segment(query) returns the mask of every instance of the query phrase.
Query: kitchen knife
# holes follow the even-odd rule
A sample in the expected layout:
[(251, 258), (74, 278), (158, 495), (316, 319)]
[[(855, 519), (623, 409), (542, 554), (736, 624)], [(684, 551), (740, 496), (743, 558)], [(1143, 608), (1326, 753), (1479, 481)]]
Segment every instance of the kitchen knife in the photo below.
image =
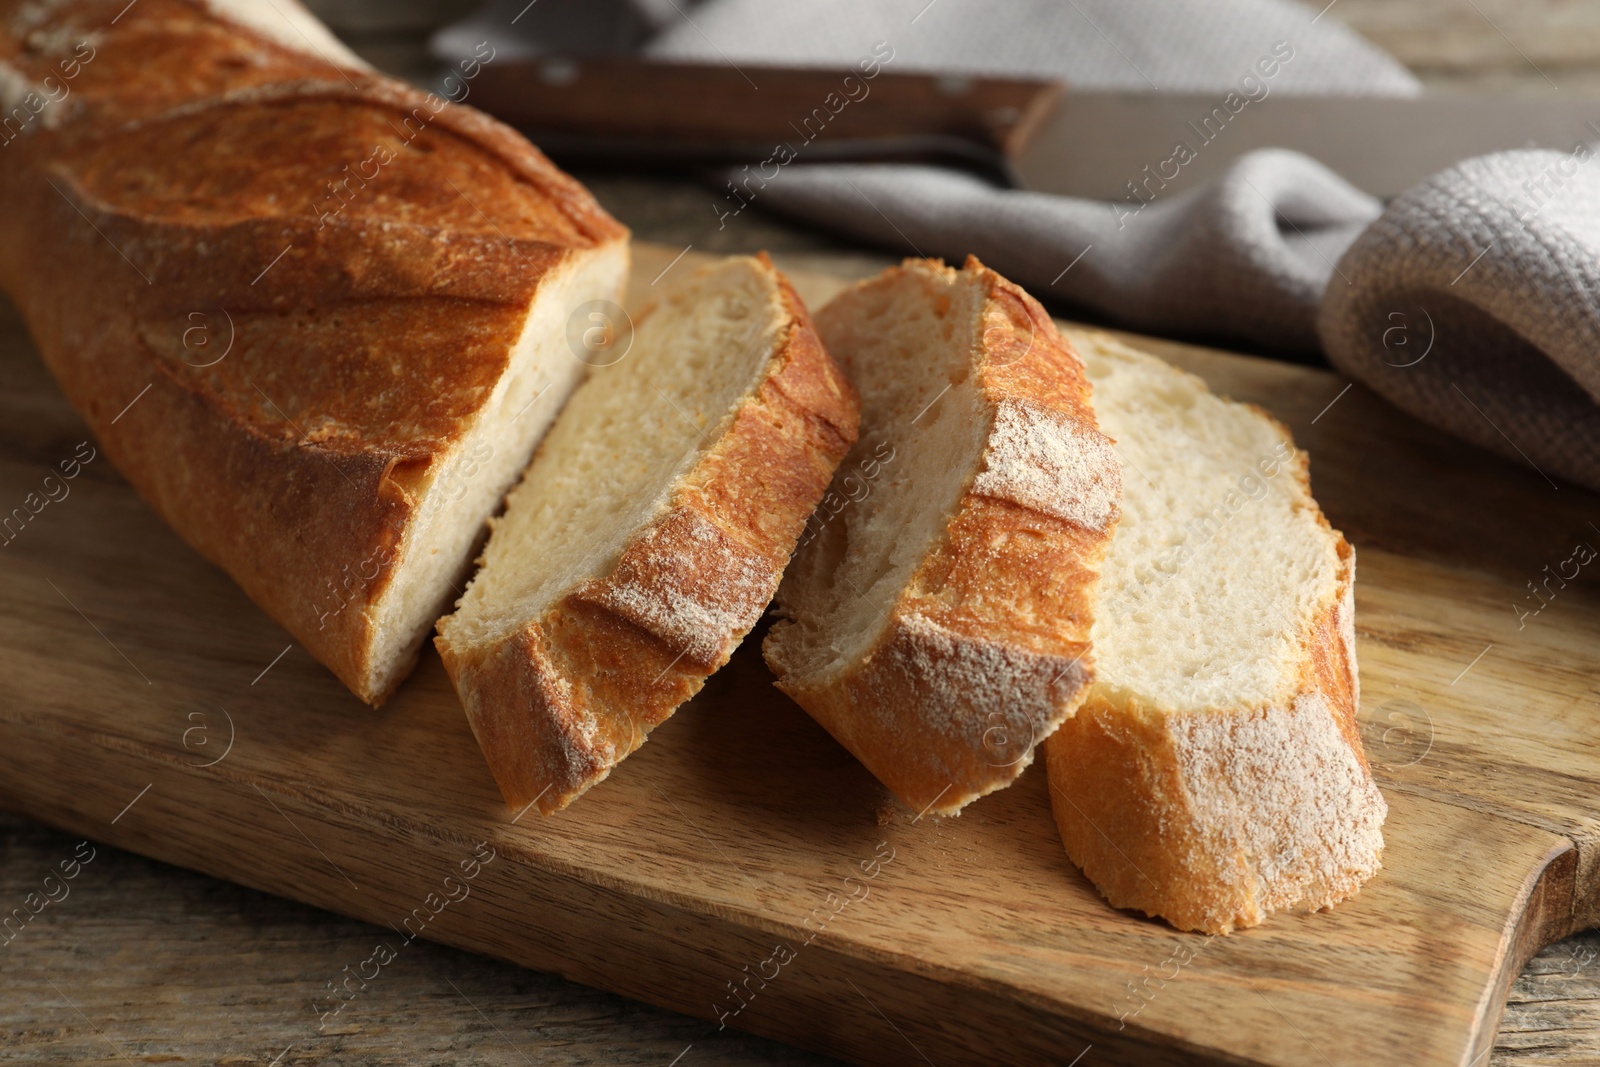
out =
[(1600, 97), (1437, 93), (1411, 97), (1293, 96), (1278, 90), (1252, 100), (1240, 94), (1076, 91), (1045, 80), (916, 74), (882, 69), (870, 78), (860, 69), (806, 69), (660, 62), (611, 57), (551, 57), (486, 65), (470, 87), (472, 103), (521, 128), (560, 163), (651, 165), (747, 164), (772, 172), (789, 162), (917, 160), (962, 165), (1005, 183), (1037, 191), (1104, 200), (1149, 200), (1204, 183), (1248, 151), (1268, 147), (1292, 148), (1317, 159), (1368, 193), (1388, 198), (1459, 160), (1499, 150), (1539, 146), (1567, 152), (1600, 139)]
[(752, 164), (770, 173), (794, 161), (888, 160), (956, 163), (1014, 185), (1016, 176), (1007, 170), (1060, 97), (1060, 83), (1030, 79), (965, 77), (892, 72), (869, 60), (849, 69), (738, 68), (722, 64), (661, 63), (619, 56), (561, 57), (485, 64), (462, 98), (527, 132), (544, 151), (563, 164)]

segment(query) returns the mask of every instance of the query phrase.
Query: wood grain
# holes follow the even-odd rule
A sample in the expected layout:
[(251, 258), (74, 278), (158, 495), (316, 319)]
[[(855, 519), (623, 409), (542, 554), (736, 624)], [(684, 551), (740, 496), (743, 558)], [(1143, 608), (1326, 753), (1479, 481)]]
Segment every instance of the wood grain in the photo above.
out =
[[(1127, 988), (1197, 939), (1106, 908), (1061, 852), (1037, 770), (956, 820), (920, 819), (890, 798), (800, 711), (776, 694), (751, 645), (604, 784), (560, 817), (517, 821), (500, 805), (436, 658), (380, 713), (365, 711), (317, 665), (290, 643), (219, 574), (188, 552), (103, 464), (89, 463), (65, 500), (48, 506), (0, 555), (0, 647), (10, 691), (0, 714), (0, 790), (7, 805), (70, 831), (380, 924), (402, 962), (414, 948), (391, 928), (431, 900), (426, 935), (711, 1019), (748, 1002), (728, 1023), (866, 1063), (1066, 1062), (1091, 1043), (1100, 1062), (1468, 1062), (1488, 1051), (1505, 992), (1526, 957), (1546, 942), (1594, 921), (1600, 603), (1586, 574), (1519, 632), (1511, 605), (1539, 566), (1563, 559), (1596, 510), (1593, 499), (1422, 429), (1367, 395), (1318, 372), (1146, 342), (1238, 398), (1264, 400), (1311, 452), (1318, 497), (1359, 548), (1358, 619), (1368, 745), (1392, 808), (1386, 869), (1356, 900), (1327, 914), (1285, 917), (1205, 947), (1134, 1014)], [(0, 428), (0, 500), (22, 499), (83, 436), (11, 324), (0, 357), (8, 413)], [(496, 850), (459, 902), (437, 905), (478, 841)], [(766, 969), (779, 942), (796, 954), (773, 978), (736, 997), (727, 984)], [(638, 277), (653, 278), (678, 250), (641, 249)], [(802, 295), (817, 301), (837, 279), (803, 276)], [(843, 905), (852, 872), (868, 895)], [(233, 748), (211, 767), (219, 748), (231, 720)], [(867, 883), (861, 866), (893, 851)]]
[(1341, 0), (1328, 12), (1404, 63), (1430, 87), (1544, 93), (1595, 93), (1600, 90), (1600, 7), (1566, 0)]
[[(409, 1067), (421, 1063), (470, 1067), (570, 1063), (665, 1066), (689, 1049), (679, 1065), (821, 1067), (837, 1061), (629, 1000), (545, 974), (423, 941), (408, 948), (330, 1025), (321, 1029), (308, 1004), (344, 966), (366, 959), (387, 930), (101, 845), (64, 900), (41, 913), (0, 957), (0, 1065), (178, 1063), (254, 1067), (302, 1067), (322, 1063), (351, 1067)], [(14, 816), (0, 813), (0, 899), (15, 907), (80, 840)]]

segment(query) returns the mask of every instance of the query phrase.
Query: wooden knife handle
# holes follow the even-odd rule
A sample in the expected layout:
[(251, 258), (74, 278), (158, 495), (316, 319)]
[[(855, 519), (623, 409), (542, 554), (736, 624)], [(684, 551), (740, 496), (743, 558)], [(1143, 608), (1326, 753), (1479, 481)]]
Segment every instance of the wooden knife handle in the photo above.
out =
[(1042, 80), (900, 73), (878, 67), (873, 77), (861, 69), (802, 69), (723, 64), (669, 63), (618, 57), (551, 57), (528, 61), (503, 61), (484, 67), (471, 86), (472, 103), (533, 135), (623, 143), (676, 144), (708, 148), (770, 150), (784, 142), (801, 154), (813, 143), (880, 142), (926, 138), (958, 138), (1014, 160), (1058, 101), (1062, 85)]

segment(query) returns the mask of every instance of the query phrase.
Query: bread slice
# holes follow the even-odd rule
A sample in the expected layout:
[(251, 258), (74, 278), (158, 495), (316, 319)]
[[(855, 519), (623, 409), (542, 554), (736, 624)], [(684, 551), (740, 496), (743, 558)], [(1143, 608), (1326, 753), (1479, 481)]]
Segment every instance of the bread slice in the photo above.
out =
[(43, 358), (118, 470), (184, 539), (220, 568), (361, 699), (380, 704), (407, 674), (441, 612), (456, 598), (485, 526), (585, 368), (566, 343), (568, 318), (589, 301), (615, 299), (628, 268), (627, 232), (515, 131), (483, 115), (369, 71), (290, 0), (262, 3), (132, 5), (111, 21), (82, 4), (41, 4), (0, 20), (0, 104), (13, 88), (71, 82), (69, 95), (5, 137), (0, 196), (0, 282), (22, 312)]
[(639, 320), (631, 348), (618, 363), (598, 370), (572, 397), (494, 525), (479, 571), (454, 614), (441, 621), (436, 642), (506, 802), (553, 813), (599, 781), (722, 664), (768, 605), (803, 526), (856, 435), (858, 411), (854, 390), (823, 349), (797, 296), (764, 256), (734, 258), (700, 271)]
[(1350, 896), (1379, 869), (1386, 805), (1371, 777), (1355, 721), (1359, 696), (1353, 628), (1354, 549), (1326, 521), (1310, 492), (1307, 460), (1284, 427), (1258, 409), (1214, 397), (1201, 380), (1098, 333), (1079, 337), (1102, 425), (1115, 439), (1129, 471), (1121, 521), (1103, 566), (1100, 608), (1091, 631), (1099, 673), (1080, 711), (1046, 743), (1052, 806), (1068, 853), (1114, 906), (1138, 909), (1183, 929), (1219, 932), (1257, 924), (1274, 910), (1324, 908)]
[(1121, 472), (1109, 440), (1098, 431), (1080, 361), (1044, 311), (1020, 289), (970, 257), (959, 272), (936, 261), (910, 261), (843, 292), (817, 315), (824, 342), (851, 374), (862, 396), (864, 435), (841, 467), (809, 542), (797, 554), (778, 596), (781, 616), (764, 643), (765, 657), (786, 692), (914, 810), (948, 814), (1013, 780), (1031, 761), (1033, 748), (1079, 706), (1093, 673), (1089, 645), (1097, 569), (1117, 517)]

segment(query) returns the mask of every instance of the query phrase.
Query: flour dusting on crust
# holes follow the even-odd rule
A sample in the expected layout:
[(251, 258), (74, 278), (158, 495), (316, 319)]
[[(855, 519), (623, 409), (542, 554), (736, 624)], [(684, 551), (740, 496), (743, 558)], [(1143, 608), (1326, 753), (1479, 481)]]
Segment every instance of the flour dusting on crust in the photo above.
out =
[(68, 6), (71, 0), (30, 0), (18, 8), (12, 19), (12, 31), (19, 36), (25, 36), (30, 30), (53, 17), (59, 9)]
[(1089, 530), (1104, 530), (1116, 515), (1121, 492), (1121, 464), (1108, 438), (1067, 415), (1030, 402), (1009, 399), (1000, 402), (984, 456), (985, 466), (973, 482), (973, 491), (1012, 502), (1063, 519)]
[(1083, 687), (1088, 673), (1083, 663), (991, 640), (979, 640), (960, 635), (915, 611), (900, 618), (898, 634), (884, 654), (902, 677), (890, 676), (892, 691), (914, 690), (921, 723), (932, 729), (974, 747), (982, 744), (985, 735), (1001, 722), (1014, 736), (1031, 735), (1034, 741), (1041, 740), (1064, 714), (1069, 702)]
[(604, 606), (655, 635), (698, 664), (719, 664), (755, 623), (776, 589), (779, 569), (769, 560), (740, 546), (731, 537), (694, 510), (682, 507), (672, 510), (632, 546), (608, 578), (586, 583), (577, 595)]
[(23, 107), (27, 95), (35, 90), (32, 82), (14, 66), (0, 61), (0, 120), (15, 109)]
[(1203, 712), (1173, 716), (1170, 721), (1180, 775), (1195, 827), (1207, 855), (1242, 857), (1246, 862), (1232, 869), (1240, 891), (1253, 896), (1262, 915), (1281, 908), (1316, 909), (1342, 900), (1379, 869), (1387, 804), (1338, 726), (1332, 705), (1319, 691), (1299, 694), (1290, 704), (1231, 715)]

